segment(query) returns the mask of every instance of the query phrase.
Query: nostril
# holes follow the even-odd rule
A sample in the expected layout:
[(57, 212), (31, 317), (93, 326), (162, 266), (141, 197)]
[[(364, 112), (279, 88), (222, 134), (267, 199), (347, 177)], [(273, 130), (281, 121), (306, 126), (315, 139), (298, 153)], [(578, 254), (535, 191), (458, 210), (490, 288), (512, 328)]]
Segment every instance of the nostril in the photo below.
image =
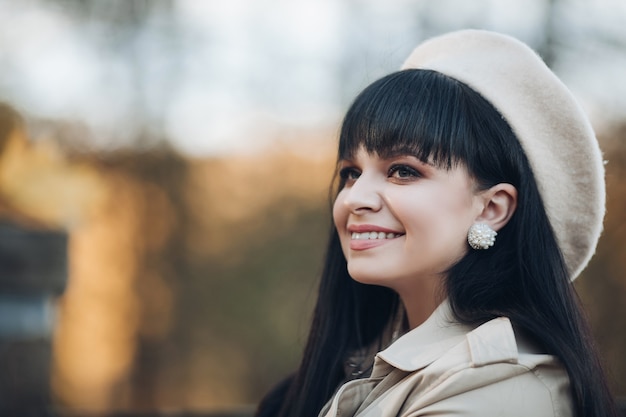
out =
[(345, 202), (346, 206), (353, 212), (373, 211), (379, 210), (382, 204), (382, 200), (377, 193), (366, 193), (361, 192), (357, 193), (352, 193), (346, 197)]

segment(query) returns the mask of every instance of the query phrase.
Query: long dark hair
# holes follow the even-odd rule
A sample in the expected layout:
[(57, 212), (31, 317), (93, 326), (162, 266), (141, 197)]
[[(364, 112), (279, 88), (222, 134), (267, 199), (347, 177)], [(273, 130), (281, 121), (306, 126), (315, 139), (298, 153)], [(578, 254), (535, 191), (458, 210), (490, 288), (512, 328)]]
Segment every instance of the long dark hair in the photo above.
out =
[[(498, 316), (508, 316), (513, 324), (536, 340), (545, 351), (560, 358), (569, 375), (576, 413), (580, 417), (617, 415), (582, 312), (526, 156), (511, 128), (494, 107), (479, 94), (464, 84), (437, 72), (426, 70), (406, 70), (391, 74), (371, 84), (357, 97), (345, 116), (340, 135), (338, 159), (348, 158), (361, 146), (382, 157), (398, 154), (410, 154), (448, 169), (458, 164), (464, 165), (479, 186), (486, 189), (498, 183), (511, 183), (518, 191), (518, 207), (507, 225), (499, 231), (496, 246), (486, 251), (471, 251), (448, 271), (444, 288), (457, 320), (466, 323), (481, 323)], [(301, 365), (294, 375), (282, 403), (281, 417), (315, 417), (344, 379), (344, 362), (351, 352), (368, 346), (379, 338), (396, 314), (399, 301), (395, 293), (387, 288), (360, 284), (350, 278), (336, 231), (332, 228), (311, 329)]]

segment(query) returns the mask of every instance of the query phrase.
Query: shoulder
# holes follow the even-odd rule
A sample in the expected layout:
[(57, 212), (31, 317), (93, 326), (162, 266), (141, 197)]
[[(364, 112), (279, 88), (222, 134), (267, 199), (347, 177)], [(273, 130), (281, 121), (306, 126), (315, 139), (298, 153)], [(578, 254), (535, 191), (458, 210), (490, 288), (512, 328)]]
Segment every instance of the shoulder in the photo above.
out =
[(410, 398), (407, 404), (422, 404), (405, 415), (415, 416), (438, 412), (447, 415), (455, 415), (454, 410), (465, 416), (505, 416), (509, 417), (536, 416), (572, 416), (570, 391), (567, 372), (555, 357), (542, 353), (520, 334), (516, 334), (507, 318), (499, 318), (488, 322), (467, 333), (464, 341), (453, 347), (428, 366), (415, 372), (410, 378), (420, 382), (421, 387), (414, 390), (412, 398), (421, 400), (413, 402)]
[(568, 417), (573, 415), (567, 394), (559, 395), (545, 385), (540, 381), (533, 377), (532, 372), (471, 389), (463, 390), (454, 395), (405, 415), (411, 416), (434, 415), (445, 415), (449, 416), (458, 415), (477, 417), (493, 416), (504, 417)]

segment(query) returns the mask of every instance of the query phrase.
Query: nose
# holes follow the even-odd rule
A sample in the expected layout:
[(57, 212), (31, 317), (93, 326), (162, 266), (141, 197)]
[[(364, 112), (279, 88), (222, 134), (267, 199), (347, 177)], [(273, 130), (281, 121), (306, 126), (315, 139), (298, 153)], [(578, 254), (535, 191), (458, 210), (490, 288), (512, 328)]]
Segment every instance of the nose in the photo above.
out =
[(356, 214), (360, 214), (371, 211), (374, 212), (378, 211), (382, 208), (383, 201), (380, 188), (375, 179), (370, 178), (364, 174), (363, 174), (347, 188), (342, 191), (345, 192), (344, 203), (349, 210)]

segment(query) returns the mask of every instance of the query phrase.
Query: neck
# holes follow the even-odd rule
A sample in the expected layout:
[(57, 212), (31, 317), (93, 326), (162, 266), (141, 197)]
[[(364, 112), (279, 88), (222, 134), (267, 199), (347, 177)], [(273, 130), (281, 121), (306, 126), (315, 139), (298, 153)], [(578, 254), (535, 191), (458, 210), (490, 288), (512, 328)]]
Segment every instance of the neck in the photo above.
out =
[(413, 282), (410, 287), (397, 289), (400, 298), (404, 306), (407, 316), (410, 329), (413, 329), (425, 322), (444, 299), (440, 290), (441, 286), (441, 276), (420, 281), (418, 286)]

